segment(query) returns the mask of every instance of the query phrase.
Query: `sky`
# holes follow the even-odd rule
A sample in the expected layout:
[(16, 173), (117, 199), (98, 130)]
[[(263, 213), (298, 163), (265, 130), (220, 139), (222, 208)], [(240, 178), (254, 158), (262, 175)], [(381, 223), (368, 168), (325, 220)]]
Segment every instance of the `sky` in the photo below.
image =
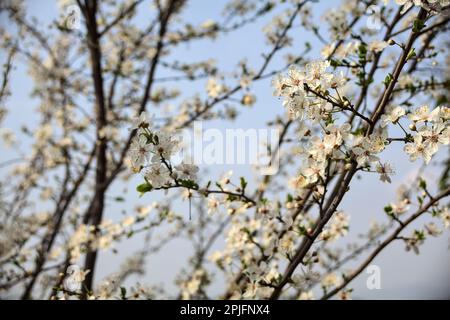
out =
[[(404, 244), (400, 242), (392, 244), (377, 257), (373, 263), (381, 268), (381, 290), (369, 290), (366, 286), (367, 274), (362, 274), (353, 282), (354, 298), (387, 299), (397, 298), (404, 299), (450, 298), (450, 275), (449, 232), (444, 230), (444, 234), (437, 238), (429, 238), (421, 248), (421, 255), (404, 251)], [(374, 219), (380, 222), (387, 222), (382, 208), (389, 202), (395, 200), (395, 191), (401, 182), (411, 179), (417, 171), (421, 163), (410, 163), (406, 155), (398, 148), (390, 148), (383, 153), (383, 158), (394, 164), (397, 173), (391, 185), (383, 184), (376, 175), (369, 175), (352, 183), (350, 192), (340, 207), (351, 215), (350, 231), (346, 241), (355, 240), (361, 232), (367, 230), (369, 221)], [(261, 64), (261, 48), (268, 49), (264, 42), (262, 28), (269, 21), (265, 18), (240, 30), (213, 41), (199, 41), (194, 44), (183, 45), (171, 57), (185, 61), (197, 61), (212, 56), (218, 61), (219, 69), (232, 70), (238, 61), (244, 57), (256, 68)], [(247, 109), (243, 108), (236, 122), (213, 121), (204, 125), (222, 130), (228, 128), (264, 128), (267, 120), (273, 119), (275, 114), (283, 114), (283, 109), (279, 100), (273, 96), (269, 78), (251, 86), (257, 97), (256, 105)], [(178, 239), (170, 243), (161, 253), (151, 257), (148, 261), (146, 275), (140, 282), (164, 283), (169, 291), (176, 289), (172, 281), (181, 264), (185, 266), (191, 248), (189, 243), (184, 239)], [(23, 65), (19, 64), (14, 72), (11, 85), (13, 93), (8, 101), (9, 113), (6, 119), (1, 125), (17, 132), (23, 123), (34, 124), (33, 109), (38, 105), (30, 96), (32, 84)], [(118, 254), (102, 251), (97, 268), (97, 279), (116, 271), (123, 258), (136, 250), (141, 249), (143, 238), (138, 236), (117, 245)], [(193, 0), (184, 11), (184, 17), (196, 25), (210, 18), (219, 20), (224, 1)], [(131, 191), (122, 204), (110, 204), (104, 216), (111, 219), (120, 219), (122, 210), (133, 207), (138, 203), (150, 203), (158, 199), (158, 195), (145, 195), (144, 199)], [(30, 12), (45, 24), (58, 14), (56, 2), (49, 0), (27, 1)], [(295, 45), (309, 41), (314, 49), (310, 56), (316, 55), (319, 59), (322, 44), (307, 34), (295, 30), (293, 33)], [(237, 177), (251, 175), (251, 168), (247, 165), (223, 166), (207, 168), (213, 173), (224, 172), (232, 169)], [(339, 1), (320, 1), (314, 5), (314, 15), (319, 18), (328, 7), (339, 5)], [(0, 144), (0, 163), (18, 156), (15, 152)], [(114, 196), (120, 194), (124, 185), (115, 183), (108, 194)], [(223, 281), (220, 281), (209, 290), (213, 294), (222, 292)], [(145, 9), (150, 10), (148, 6), (142, 5), (137, 18), (146, 22)], [(282, 66), (282, 60), (278, 58), (273, 61), (269, 70)], [(182, 90), (190, 91), (196, 87), (185, 82), (180, 84)], [(436, 180), (438, 172), (433, 168), (428, 176), (431, 182)], [(176, 203), (176, 209), (186, 212), (187, 203)], [(128, 182), (130, 191), (140, 182), (137, 178)], [(0, 168), (0, 177), (4, 177), (8, 168)], [(219, 249), (224, 244), (220, 240), (213, 249)], [(0, 52), (0, 61), (4, 60), (4, 52)], [(0, 25), (4, 24), (4, 17), (0, 16)], [(26, 141), (22, 141), (22, 149), (26, 149)], [(200, 88), (204, 88), (204, 82), (200, 81)], [(132, 278), (130, 284), (136, 279)]]

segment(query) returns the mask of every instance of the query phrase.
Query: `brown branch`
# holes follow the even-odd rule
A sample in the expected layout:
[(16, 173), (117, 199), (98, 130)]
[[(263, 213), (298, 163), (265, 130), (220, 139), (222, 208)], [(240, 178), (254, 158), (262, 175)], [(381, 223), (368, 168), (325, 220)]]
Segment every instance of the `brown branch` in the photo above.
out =
[(346, 276), (342, 284), (337, 287), (323, 296), (321, 299), (324, 300), (328, 299), (332, 297), (337, 293), (344, 288), (364, 270), (378, 255), (384, 249), (392, 242), (397, 239), (399, 234), (411, 223), (423, 214), (428, 211), (428, 209), (434, 205), (440, 200), (450, 195), (450, 188), (447, 189), (435, 197), (430, 200), (427, 204), (423, 206), (400, 225), (393, 233), (380, 244), (367, 258), (350, 276)]

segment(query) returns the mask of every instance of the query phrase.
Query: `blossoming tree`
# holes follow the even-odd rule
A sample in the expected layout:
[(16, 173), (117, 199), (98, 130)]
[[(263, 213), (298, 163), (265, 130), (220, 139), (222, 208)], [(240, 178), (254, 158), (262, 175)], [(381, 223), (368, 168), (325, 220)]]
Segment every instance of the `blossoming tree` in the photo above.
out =
[[(142, 0), (112, 1), (79, 0), (59, 2), (61, 14), (47, 30), (26, 12), (26, 4), (19, 1), (1, 1), (1, 18), (9, 24), (1, 29), (3, 69), (0, 92), (0, 122), (8, 115), (9, 97), (17, 89), (11, 85), (15, 64), (26, 64), (33, 83), (33, 97), (38, 103), (37, 111), (26, 115), (34, 120), (34, 127), (24, 126), (21, 135), (31, 143), (19, 153), (19, 162), (2, 158), (1, 170), (10, 169), (0, 186), (0, 293), (25, 299), (36, 298), (129, 299), (140, 298), (309, 299), (350, 298), (352, 282), (391, 242), (404, 242), (406, 250), (418, 253), (426, 238), (438, 236), (450, 226), (448, 173), (450, 165), (448, 155), (450, 110), (448, 106), (449, 70), (448, 40), (449, 0), (407, 1), (346, 0), (323, 15), (327, 27), (312, 19), (317, 0), (259, 1), (232, 0), (224, 6), (221, 21), (208, 20), (197, 26), (184, 19), (190, 0), (156, 0), (148, 2)], [(210, 179), (202, 166), (173, 160), (182, 145), (175, 132), (192, 126), (195, 121), (232, 120), (239, 117), (238, 108), (251, 108), (257, 99), (251, 88), (257, 82), (274, 92), (276, 108), (286, 110), (267, 124), (279, 129), (279, 171), (273, 175), (256, 175), (256, 184), (249, 183), (251, 177), (226, 174), (220, 179)], [(342, 250), (335, 246), (349, 231), (349, 213), (341, 209), (342, 200), (352, 193), (352, 181), (379, 174), (380, 184), (395, 180), (394, 165), (384, 159), (383, 151), (397, 148), (423, 167), (412, 184), (400, 188), (396, 201), (385, 199), (385, 221), (370, 225), (360, 240)], [(266, 40), (261, 64), (240, 60), (233, 71), (220, 70), (211, 59), (189, 63), (171, 58), (172, 54), (205, 40), (218, 38), (269, 18), (269, 22), (262, 33)], [(175, 293), (150, 285), (123, 285), (129, 275), (143, 274), (148, 256), (164, 250), (166, 244), (178, 236), (193, 244), (193, 254), (176, 279), (179, 291)], [(140, 234), (144, 235), (144, 247), (126, 259), (116, 273), (97, 280), (99, 253)], [(110, 190), (116, 185), (140, 194), (142, 200), (154, 194), (158, 199), (154, 204), (136, 207), (125, 196), (111, 197)], [(310, 34), (323, 48), (295, 45), (293, 36), (300, 31)], [(121, 221), (111, 221), (108, 211), (112, 202), (124, 203), (128, 212)], [(429, 182), (422, 175), (432, 163), (439, 167), (441, 180)], [(211, 297), (208, 293), (209, 285), (226, 278), (223, 294)], [(178, 90), (183, 83), (202, 83), (204, 91)], [(181, 199), (194, 215), (190, 218), (172, 206)], [(15, 145), (13, 132), (2, 130), (4, 141)], [(346, 262), (356, 259), (360, 265), (345, 270)], [(284, 51), (286, 61), (277, 58)]]

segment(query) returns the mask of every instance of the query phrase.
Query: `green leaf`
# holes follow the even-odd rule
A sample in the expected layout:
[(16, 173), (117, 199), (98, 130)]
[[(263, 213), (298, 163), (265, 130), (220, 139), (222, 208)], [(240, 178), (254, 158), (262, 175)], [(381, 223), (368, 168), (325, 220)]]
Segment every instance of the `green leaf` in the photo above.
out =
[(389, 85), (392, 81), (393, 79), (393, 75), (390, 73), (388, 73), (388, 74), (385, 78), (383, 82), (387, 88), (388, 85), (389, 87)]
[(330, 61), (330, 65), (334, 68), (338, 67), (340, 66), (340, 62), (338, 60), (332, 59)]
[(184, 187), (185, 187), (189, 189), (198, 189), (198, 185), (193, 181), (191, 180), (179, 180), (180, 184)]
[(148, 192), (149, 192), (153, 189), (152, 185), (146, 182), (146, 183), (141, 184), (137, 186), (136, 190), (140, 193), (142, 194)]
[(417, 19), (415, 21), (414, 19), (412, 31), (415, 33), (420, 32), (425, 26), (425, 24), (423, 20)]
[(299, 225), (298, 227), (298, 231), (300, 235), (307, 235), (308, 232), (307, 231), (306, 227), (302, 225)]
[(415, 48), (411, 48), (407, 56), (406, 60), (408, 60), (416, 56)]
[(415, 230), (414, 232), (418, 240), (425, 240), (426, 236), (425, 238), (425, 233), (423, 231), (419, 230)]
[(427, 187), (426, 181), (424, 179), (420, 179), (419, 186), (421, 188), (425, 190)]
[(424, 200), (421, 196), (417, 196), (417, 200), (421, 206), (422, 206), (422, 205), (424, 201), (422, 200)]
[(121, 297), (122, 300), (126, 300), (126, 295), (127, 291), (125, 287), (120, 287)]
[(156, 134), (154, 135), (153, 136), (153, 140), (155, 145), (158, 145), (159, 143), (159, 138)]
[(242, 191), (243, 193), (247, 185), (247, 183), (244, 177), (240, 177), (240, 183)]
[(292, 202), (294, 199), (292, 195), (291, 194), (287, 194), (287, 202)]
[(393, 209), (391, 205), (388, 205), (384, 207), (384, 211), (389, 215), (391, 215), (393, 211)]

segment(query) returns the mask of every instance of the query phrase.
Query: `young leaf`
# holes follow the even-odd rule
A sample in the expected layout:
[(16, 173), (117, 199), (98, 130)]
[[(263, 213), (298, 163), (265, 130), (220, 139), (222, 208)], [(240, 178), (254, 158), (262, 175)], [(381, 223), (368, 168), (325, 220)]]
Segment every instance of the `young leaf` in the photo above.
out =
[(148, 183), (143, 183), (139, 185), (138, 184), (137, 188), (136, 188), (138, 192), (142, 194), (148, 192), (149, 192), (154, 188)]

